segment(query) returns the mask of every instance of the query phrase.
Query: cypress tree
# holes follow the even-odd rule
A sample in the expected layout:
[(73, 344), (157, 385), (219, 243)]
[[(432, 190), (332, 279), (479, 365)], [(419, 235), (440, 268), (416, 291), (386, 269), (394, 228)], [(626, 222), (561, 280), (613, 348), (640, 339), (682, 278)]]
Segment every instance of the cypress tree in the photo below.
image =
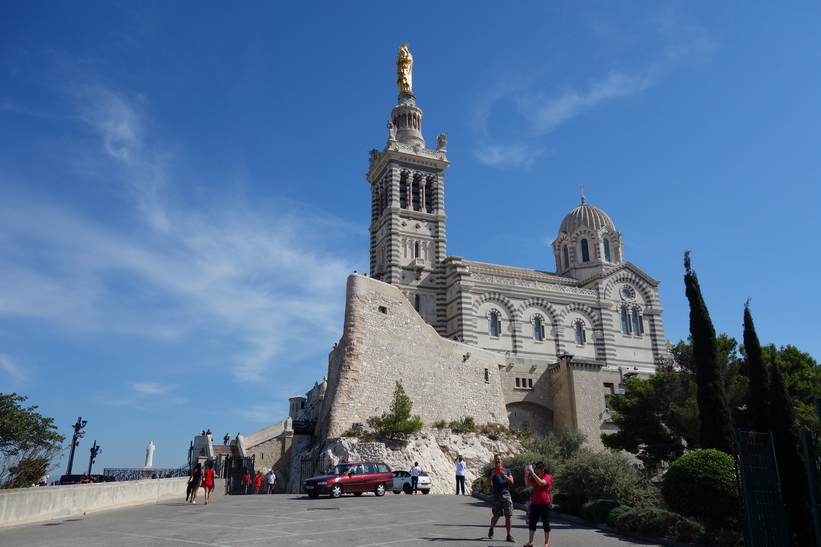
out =
[(770, 412), (771, 394), (769, 377), (761, 346), (755, 328), (749, 307), (749, 299), (744, 305), (743, 338), (744, 346), (747, 359), (747, 371), (750, 383), (750, 396), (748, 402), (751, 422), (754, 430), (760, 432), (770, 431)]
[(733, 438), (732, 421), (721, 369), (715, 331), (702, 295), (696, 274), (691, 268), (689, 250), (684, 255), (685, 275), (685, 290), (690, 306), (690, 329), (693, 345), (693, 357), (696, 371), (697, 397), (700, 419), (700, 440), (702, 448), (714, 448), (729, 454), (733, 453)]
[(803, 460), (798, 433), (795, 427), (795, 412), (781, 371), (775, 359), (776, 351), (774, 346), (770, 346), (770, 379), (772, 398), (770, 417), (770, 426), (772, 431), (778, 468), (786, 509), (787, 519), (794, 545), (815, 545), (815, 537), (807, 482), (805, 477)]

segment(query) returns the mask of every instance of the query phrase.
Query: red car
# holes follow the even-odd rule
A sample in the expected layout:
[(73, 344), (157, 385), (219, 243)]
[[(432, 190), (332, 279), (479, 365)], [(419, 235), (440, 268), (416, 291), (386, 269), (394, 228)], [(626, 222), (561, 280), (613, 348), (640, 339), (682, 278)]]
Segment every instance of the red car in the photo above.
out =
[(377, 496), (383, 496), (387, 490), (391, 489), (393, 484), (393, 474), (387, 464), (378, 462), (356, 462), (332, 466), (325, 474), (307, 479), (303, 483), (303, 488), (309, 497), (316, 498), (322, 494), (327, 494), (334, 498), (339, 498), (342, 494), (351, 493), (359, 497), (365, 492), (372, 492)]

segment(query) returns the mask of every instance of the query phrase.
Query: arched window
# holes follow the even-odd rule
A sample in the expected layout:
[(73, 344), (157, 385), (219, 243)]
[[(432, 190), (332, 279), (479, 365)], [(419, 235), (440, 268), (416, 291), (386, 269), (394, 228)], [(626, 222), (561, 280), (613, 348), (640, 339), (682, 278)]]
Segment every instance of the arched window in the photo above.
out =
[(534, 340), (538, 341), (542, 341), (544, 338), (544, 324), (543, 319), (539, 316), (535, 316), (533, 323), (533, 336)]
[(605, 260), (609, 262), (610, 260), (611, 262), (610, 246), (608, 238), (604, 238), (603, 241)]
[(499, 337), (501, 333), (501, 321), (498, 312), (492, 311), (489, 317), (489, 332), (490, 336), (495, 337)]
[(416, 311), (419, 312), (420, 312), (420, 295), (416, 294), (414, 300), (414, 306)]
[(641, 321), (638, 310), (634, 307), (631, 311), (632, 326), (632, 330), (634, 335), (639, 336), (642, 334)]
[(407, 190), (408, 182), (408, 174), (405, 172), (403, 172), (400, 177), (399, 188), (399, 192), (400, 208), (404, 209), (408, 207), (408, 188)]
[(586, 335), (583, 322), (581, 321), (575, 321), (575, 340), (577, 345), (584, 345), (586, 342)]
[(563, 249), (564, 267), (567, 268), (569, 267), (569, 256), (568, 249), (567, 245), (564, 245)]
[(433, 213), (434, 190), (433, 192), (434, 178), (430, 177), (426, 179), (425, 192), (425, 211), (429, 213)]
[(623, 334), (630, 334), (630, 324), (628, 316), (628, 311), (626, 307), (620, 308), (621, 321), (621, 325)]
[(582, 239), (581, 241), (582, 261), (584, 262), (588, 262), (590, 261), (589, 252), (588, 240), (586, 239)]
[(415, 211), (421, 211), (421, 193), (422, 191), (420, 187), (421, 182), (420, 177), (414, 176), (412, 180), (412, 195), (411, 197), (412, 205), (410, 208)]
[(420, 256), (420, 244), (418, 241), (414, 243), (414, 258), (419, 258)]

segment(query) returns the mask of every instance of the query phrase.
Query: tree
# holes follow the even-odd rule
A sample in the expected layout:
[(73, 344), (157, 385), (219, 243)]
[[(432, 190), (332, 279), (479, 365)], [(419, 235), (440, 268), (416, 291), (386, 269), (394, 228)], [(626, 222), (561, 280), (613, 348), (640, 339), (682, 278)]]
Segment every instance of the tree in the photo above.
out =
[(696, 369), (696, 379), (698, 387), (697, 397), (700, 419), (701, 447), (714, 448), (730, 454), (733, 450), (732, 419), (721, 372), (715, 331), (702, 295), (696, 273), (692, 270), (688, 250), (685, 254), (684, 263), (686, 272), (684, 278), (686, 295), (690, 304), (690, 331), (693, 342), (693, 357)]
[(745, 353), (747, 358), (745, 369), (749, 378), (750, 395), (748, 405), (751, 425), (754, 431), (762, 432), (769, 431), (770, 421), (770, 402), (771, 398), (769, 376), (760, 344), (749, 307), (749, 299), (744, 305), (744, 332), (743, 336)]
[(781, 370), (775, 363), (776, 349), (771, 345), (768, 352), (773, 363), (770, 367), (770, 381), (772, 397), (770, 416), (770, 427), (772, 431), (779, 475), (782, 485), (788, 523), (796, 545), (811, 545), (815, 544), (809, 494), (804, 473), (804, 466), (799, 437), (795, 425), (796, 421), (795, 412)]
[(411, 435), (421, 430), (423, 426), (421, 418), (417, 415), (411, 416), (412, 404), (410, 397), (406, 395), (405, 391), (401, 383), (397, 381), (390, 410), (382, 414), (381, 417), (372, 417), (368, 419), (368, 424), (375, 429), (382, 436), (390, 440), (404, 440)]
[(16, 488), (30, 485), (45, 473), (54, 457), (58, 454), (65, 437), (58, 434), (52, 418), (46, 418), (36, 412), (37, 406), (25, 408), (20, 405), (29, 398), (15, 393), (7, 394), (0, 393), (0, 488)]
[(625, 450), (636, 455), (648, 470), (654, 470), (661, 461), (673, 461), (682, 455), (686, 447), (698, 443), (698, 414), (695, 402), (695, 385), (687, 371), (678, 371), (671, 367), (662, 367), (648, 379), (629, 378), (626, 385), (628, 396), (616, 396), (611, 398), (613, 423), (619, 428), (617, 432), (600, 436), (604, 445), (617, 450)]
[(815, 400), (821, 397), (821, 368), (809, 354), (802, 352), (792, 345), (786, 345), (777, 350), (775, 354), (775, 363), (781, 372), (789, 395), (793, 403), (798, 431), (819, 431), (819, 419), (815, 409)]

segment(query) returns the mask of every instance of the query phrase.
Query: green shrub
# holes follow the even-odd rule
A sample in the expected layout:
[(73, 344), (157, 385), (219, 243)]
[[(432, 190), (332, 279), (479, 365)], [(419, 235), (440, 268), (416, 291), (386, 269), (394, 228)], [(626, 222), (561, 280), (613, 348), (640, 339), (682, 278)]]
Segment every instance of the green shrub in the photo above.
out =
[(671, 533), (673, 526), (680, 521), (682, 517), (680, 515), (659, 509), (652, 508), (637, 511), (633, 517), (634, 521), (633, 528), (645, 537), (668, 537)]
[(550, 433), (545, 436), (538, 435), (530, 433), (524, 435), (520, 434), (520, 440), (523, 446), (527, 451), (548, 456), (552, 459), (565, 461), (576, 455), (581, 449), (586, 440), (584, 433), (565, 427), (563, 431), (559, 434)]
[(633, 508), (625, 505), (620, 505), (610, 511), (606, 518), (606, 524), (610, 527), (616, 529), (615, 519), (624, 513), (633, 512), (634, 510)]
[(654, 508), (635, 510), (625, 506), (620, 506), (612, 510), (607, 518), (607, 524), (622, 534), (638, 533), (646, 537), (671, 539), (683, 543), (695, 543), (702, 536), (704, 529), (699, 523), (689, 520), (676, 513)]
[(491, 440), (497, 440), (510, 433), (508, 429), (503, 426), (499, 424), (485, 424), (477, 428), (479, 432)]
[(580, 517), (587, 522), (591, 524), (601, 523), (605, 522), (610, 512), (614, 509), (620, 506), (619, 502), (612, 500), (604, 500), (600, 499), (593, 501), (589, 501), (582, 506), (580, 513)]
[(740, 517), (740, 504), (735, 463), (731, 456), (714, 448), (695, 451), (680, 458), (671, 464), (663, 480), (662, 493), (667, 504), (671, 510), (687, 515), (697, 516), (716, 526), (731, 525)]
[(678, 542), (690, 544), (695, 544), (704, 533), (704, 529), (702, 525), (690, 519), (682, 518), (673, 527), (671, 531), (673, 535), (669, 538)]
[(476, 431), (476, 427), (474, 419), (470, 416), (466, 416), (461, 420), (449, 422), (449, 426), (454, 433), (468, 433)]
[(552, 503), (555, 508), (556, 512), (562, 513), (575, 516), (579, 516), (582, 508), (585, 502), (585, 497), (578, 495), (570, 495), (562, 493), (558, 493), (554, 496), (551, 496)]
[(635, 523), (636, 524), (635, 518), (637, 510), (632, 508), (629, 510), (616, 515), (613, 519), (612, 527), (622, 534), (629, 534), (637, 532), (636, 531)]
[(438, 421), (433, 423), (431, 427), (438, 429), (443, 429), (447, 427), (448, 427), (448, 423), (444, 420), (440, 420)]
[(583, 503), (589, 500), (608, 499), (617, 501), (621, 504), (637, 507), (656, 506), (658, 499), (658, 492), (651, 482), (636, 469), (629, 458), (621, 453), (607, 452), (595, 452), (583, 450), (573, 458), (566, 462), (554, 479), (554, 485), (560, 489), (562, 493), (583, 498)]

